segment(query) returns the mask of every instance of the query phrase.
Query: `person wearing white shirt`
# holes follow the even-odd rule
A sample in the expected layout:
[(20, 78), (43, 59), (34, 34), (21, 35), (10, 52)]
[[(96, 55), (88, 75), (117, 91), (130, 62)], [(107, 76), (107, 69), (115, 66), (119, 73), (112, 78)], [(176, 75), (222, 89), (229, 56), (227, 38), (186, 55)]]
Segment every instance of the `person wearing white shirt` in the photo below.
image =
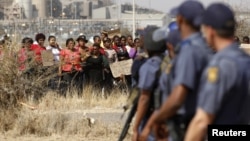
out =
[(62, 48), (56, 43), (56, 37), (54, 36), (49, 36), (48, 40), (49, 42), (49, 44), (46, 48), (46, 50), (51, 50), (54, 57), (55, 64), (56, 63), (58, 63), (60, 59), (60, 52)]

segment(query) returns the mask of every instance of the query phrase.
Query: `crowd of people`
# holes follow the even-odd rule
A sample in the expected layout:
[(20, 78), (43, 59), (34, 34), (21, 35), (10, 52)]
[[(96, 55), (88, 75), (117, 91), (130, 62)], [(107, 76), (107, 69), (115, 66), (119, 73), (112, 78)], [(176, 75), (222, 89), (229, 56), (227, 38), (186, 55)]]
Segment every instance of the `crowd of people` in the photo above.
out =
[[(17, 54), (16, 52), (17, 63), (19, 66), (19, 71), (25, 74), (29, 74), (34, 73), (34, 68), (31, 68), (29, 64), (33, 61), (36, 65), (32, 67), (39, 67), (43, 71), (48, 70), (48, 66), (44, 67), (43, 65), (42, 54), (43, 51), (51, 51), (54, 57), (53, 61), (54, 65), (50, 67), (55, 68), (52, 73), (57, 74), (56, 77), (51, 78), (48, 88), (56, 89), (60, 89), (61, 93), (72, 88), (76, 88), (79, 94), (83, 94), (84, 86), (90, 86), (94, 88), (99, 93), (104, 90), (106, 94), (110, 93), (112, 89), (115, 86), (119, 87), (119, 83), (125, 85), (128, 90), (132, 87), (132, 82), (131, 75), (123, 75), (122, 73), (120, 77), (114, 78), (110, 66), (111, 64), (117, 62), (136, 58), (139, 53), (141, 49), (140, 40), (139, 38), (133, 39), (133, 36), (121, 36), (115, 35), (112, 39), (108, 37), (108, 32), (102, 31), (99, 35), (93, 36), (94, 43), (91, 44), (91, 46), (87, 46), (88, 40), (85, 35), (80, 35), (75, 41), (72, 37), (67, 39), (64, 48), (59, 45), (55, 36), (50, 36), (47, 38), (43, 33), (39, 33), (36, 35), (34, 41), (32, 38), (26, 37), (22, 39), (22, 45)], [(3, 58), (4, 54), (4, 43), (0, 41), (0, 58)], [(46, 39), (48, 42), (48, 46), (45, 46)]]
[[(132, 76), (136, 76), (136, 86), (139, 90), (139, 97), (133, 129), (132, 141), (153, 141), (157, 140), (172, 141), (205, 141), (208, 137), (212, 137), (207, 140), (217, 140), (216, 135), (212, 135), (212, 131), (208, 130), (208, 125), (231, 125), (244, 124), (246, 125), (250, 123), (250, 92), (249, 87), (250, 73), (249, 69), (250, 63), (250, 56), (241, 48), (239, 44), (249, 44), (249, 38), (244, 36), (242, 42), (235, 36), (236, 22), (234, 14), (230, 7), (222, 3), (214, 3), (210, 5), (205, 9), (201, 2), (192, 0), (183, 2), (183, 3), (169, 12), (176, 17), (176, 23), (168, 26), (159, 28), (153, 26), (149, 26), (140, 34), (144, 38), (142, 41), (149, 57), (142, 64), (140, 59), (135, 59), (132, 69)], [(236, 129), (221, 127), (222, 131), (237, 130)], [(223, 134), (224, 136), (231, 136), (227, 134)], [(133, 69), (136, 65), (138, 69)], [(220, 130), (218, 126), (215, 128)]]

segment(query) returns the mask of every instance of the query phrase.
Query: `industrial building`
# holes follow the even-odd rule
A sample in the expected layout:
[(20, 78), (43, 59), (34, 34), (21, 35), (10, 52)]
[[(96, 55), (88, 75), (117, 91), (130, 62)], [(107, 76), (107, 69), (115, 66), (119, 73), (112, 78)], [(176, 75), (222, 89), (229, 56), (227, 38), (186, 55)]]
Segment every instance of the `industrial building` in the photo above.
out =
[[(102, 8), (93, 9), (92, 19), (98, 20), (109, 19), (116, 19), (125, 23), (123, 24), (128, 27), (132, 27), (133, 23), (133, 18), (132, 20), (133, 14), (132, 8), (126, 8), (126, 5), (120, 5), (122, 6), (116, 5), (110, 5), (112, 6), (100, 7)], [(171, 20), (170, 16), (167, 15), (167, 14), (159, 12), (147, 10), (148, 9), (136, 9), (135, 16), (135, 20), (136, 28), (142, 28), (148, 26), (146, 25), (151, 25), (162, 26), (170, 22)]]
[[(135, 7), (135, 20), (132, 19), (133, 15), (132, 6), (131, 4), (115, 4), (106, 0), (38, 0), (0, 0), (0, 24), (2, 25), (2, 28), (6, 34), (14, 35), (16, 34), (33, 36), (34, 33), (39, 32), (45, 33), (47, 35), (55, 35), (63, 39), (70, 36), (71, 37), (79, 36), (79, 34), (84, 34), (90, 36), (98, 34), (101, 30), (105, 30), (110, 31), (117, 29), (126, 30), (131, 34), (133, 25), (134, 23), (136, 29), (140, 29), (150, 25), (162, 26), (168, 24), (171, 20), (170, 16), (164, 13), (155, 10), (143, 8), (138, 6)], [(3, 4), (3, 1), (7, 2)]]
[(46, 0), (15, 0), (11, 2), (13, 3), (8, 5), (7, 5), (3, 7), (4, 19), (5, 20), (25, 19), (31, 19), (35, 17), (45, 18), (46, 16)]
[[(41, 19), (52, 18), (59, 19), (57, 18), (72, 19), (116, 19), (129, 21), (132, 16), (132, 5), (128, 5), (114, 4), (113, 5), (111, 1), (103, 0), (62, 0), (0, 0), (0, 5), (3, 5), (2, 7), (0, 6), (0, 12), (2, 12), (4, 16), (3, 20), (30, 19), (35, 19), (39, 18)], [(156, 12), (156, 13), (149, 10), (142, 11), (142, 8), (136, 8), (137, 20), (138, 23), (143, 23), (149, 20), (154, 21), (153, 23), (159, 25), (163, 25), (162, 21), (166, 21), (166, 17), (162, 13)]]
[(50, 17), (57, 18), (62, 18), (77, 19), (81, 18), (86, 19), (91, 19), (92, 17), (92, 9), (98, 8), (104, 6), (102, 1), (100, 0), (72, 0), (68, 1), (62, 0), (0, 0), (0, 12), (4, 15), (2, 19), (6, 20), (25, 19), (31, 19), (42, 18), (42, 19)]

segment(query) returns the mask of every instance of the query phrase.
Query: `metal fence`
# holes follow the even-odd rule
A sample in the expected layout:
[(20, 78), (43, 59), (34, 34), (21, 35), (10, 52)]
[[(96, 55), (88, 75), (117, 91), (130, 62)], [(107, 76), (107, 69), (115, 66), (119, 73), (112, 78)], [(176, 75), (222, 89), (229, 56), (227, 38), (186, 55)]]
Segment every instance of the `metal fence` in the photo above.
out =
[(82, 34), (86, 35), (88, 39), (89, 38), (100, 33), (100, 31), (105, 30), (110, 30), (120, 28), (126, 28), (130, 31), (132, 31), (131, 27), (127, 26), (125, 21), (113, 20), (87, 20), (79, 19), (75, 20), (55, 19), (40, 19), (36, 20), (17, 20), (7, 21), (5, 20), (0, 22), (2, 30), (2, 36), (6, 34), (7, 34), (12, 38), (21, 38), (26, 37), (30, 37), (34, 38), (35, 34), (40, 33), (44, 33), (47, 37), (50, 35), (55, 35), (58, 39), (59, 42), (62, 41), (64, 42), (68, 37), (76, 38), (81, 34)]

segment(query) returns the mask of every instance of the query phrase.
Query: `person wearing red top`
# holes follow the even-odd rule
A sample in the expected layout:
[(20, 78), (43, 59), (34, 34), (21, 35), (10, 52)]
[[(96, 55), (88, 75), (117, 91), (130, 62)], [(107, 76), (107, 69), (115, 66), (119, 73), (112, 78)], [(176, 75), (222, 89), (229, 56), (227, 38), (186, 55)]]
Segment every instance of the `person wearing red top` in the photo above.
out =
[(85, 62), (87, 55), (88, 57), (88, 55), (90, 51), (89, 47), (88, 47), (84, 44), (88, 43), (88, 40), (87, 40), (85, 35), (81, 35), (77, 38), (76, 42), (77, 40), (78, 44), (75, 48), (77, 49), (75, 50), (78, 50), (81, 55), (81, 59), (82, 63), (81, 61), (81, 66), (83, 70), (82, 72), (82, 76), (81, 76), (82, 78), (82, 82), (84, 86), (85, 80), (85, 75), (84, 71), (86, 64), (86, 60)]
[(46, 38), (46, 36), (42, 33), (38, 33), (35, 38), (35, 40), (36, 40), (38, 44), (33, 44), (31, 45), (31, 49), (34, 53), (35, 57), (35, 61), (39, 64), (42, 64), (42, 60), (41, 53), (43, 50), (46, 50), (46, 47), (44, 46), (44, 42)]
[(27, 37), (25, 37), (24, 39), (23, 37), (22, 43), (22, 47), (18, 52), (18, 58), (19, 70), (22, 71), (26, 70), (27, 68), (26, 63), (27, 63), (31, 60), (29, 60), (31, 56), (29, 56), (29, 52), (31, 51), (31, 45), (33, 44), (33, 40), (31, 38)]
[[(81, 55), (81, 57), (85, 57), (88, 53), (89, 54), (90, 49), (85, 44), (89, 41), (87, 40), (85, 35), (80, 35), (77, 39), (78, 44), (75, 48)], [(85, 62), (83, 58), (82, 60), (82, 64), (83, 62), (82, 67), (84, 66), (84, 62)]]
[(74, 47), (75, 45), (75, 41), (72, 39), (74, 38), (70, 38), (66, 40), (66, 49), (61, 50), (60, 55), (60, 61), (59, 72), (59, 76), (63, 76), (62, 79), (64, 84), (66, 84), (61, 88), (69, 88), (69, 86), (73, 86), (73, 87), (77, 88), (78, 92), (81, 92), (82, 88), (82, 77), (81, 59), (81, 55), (79, 51)]

